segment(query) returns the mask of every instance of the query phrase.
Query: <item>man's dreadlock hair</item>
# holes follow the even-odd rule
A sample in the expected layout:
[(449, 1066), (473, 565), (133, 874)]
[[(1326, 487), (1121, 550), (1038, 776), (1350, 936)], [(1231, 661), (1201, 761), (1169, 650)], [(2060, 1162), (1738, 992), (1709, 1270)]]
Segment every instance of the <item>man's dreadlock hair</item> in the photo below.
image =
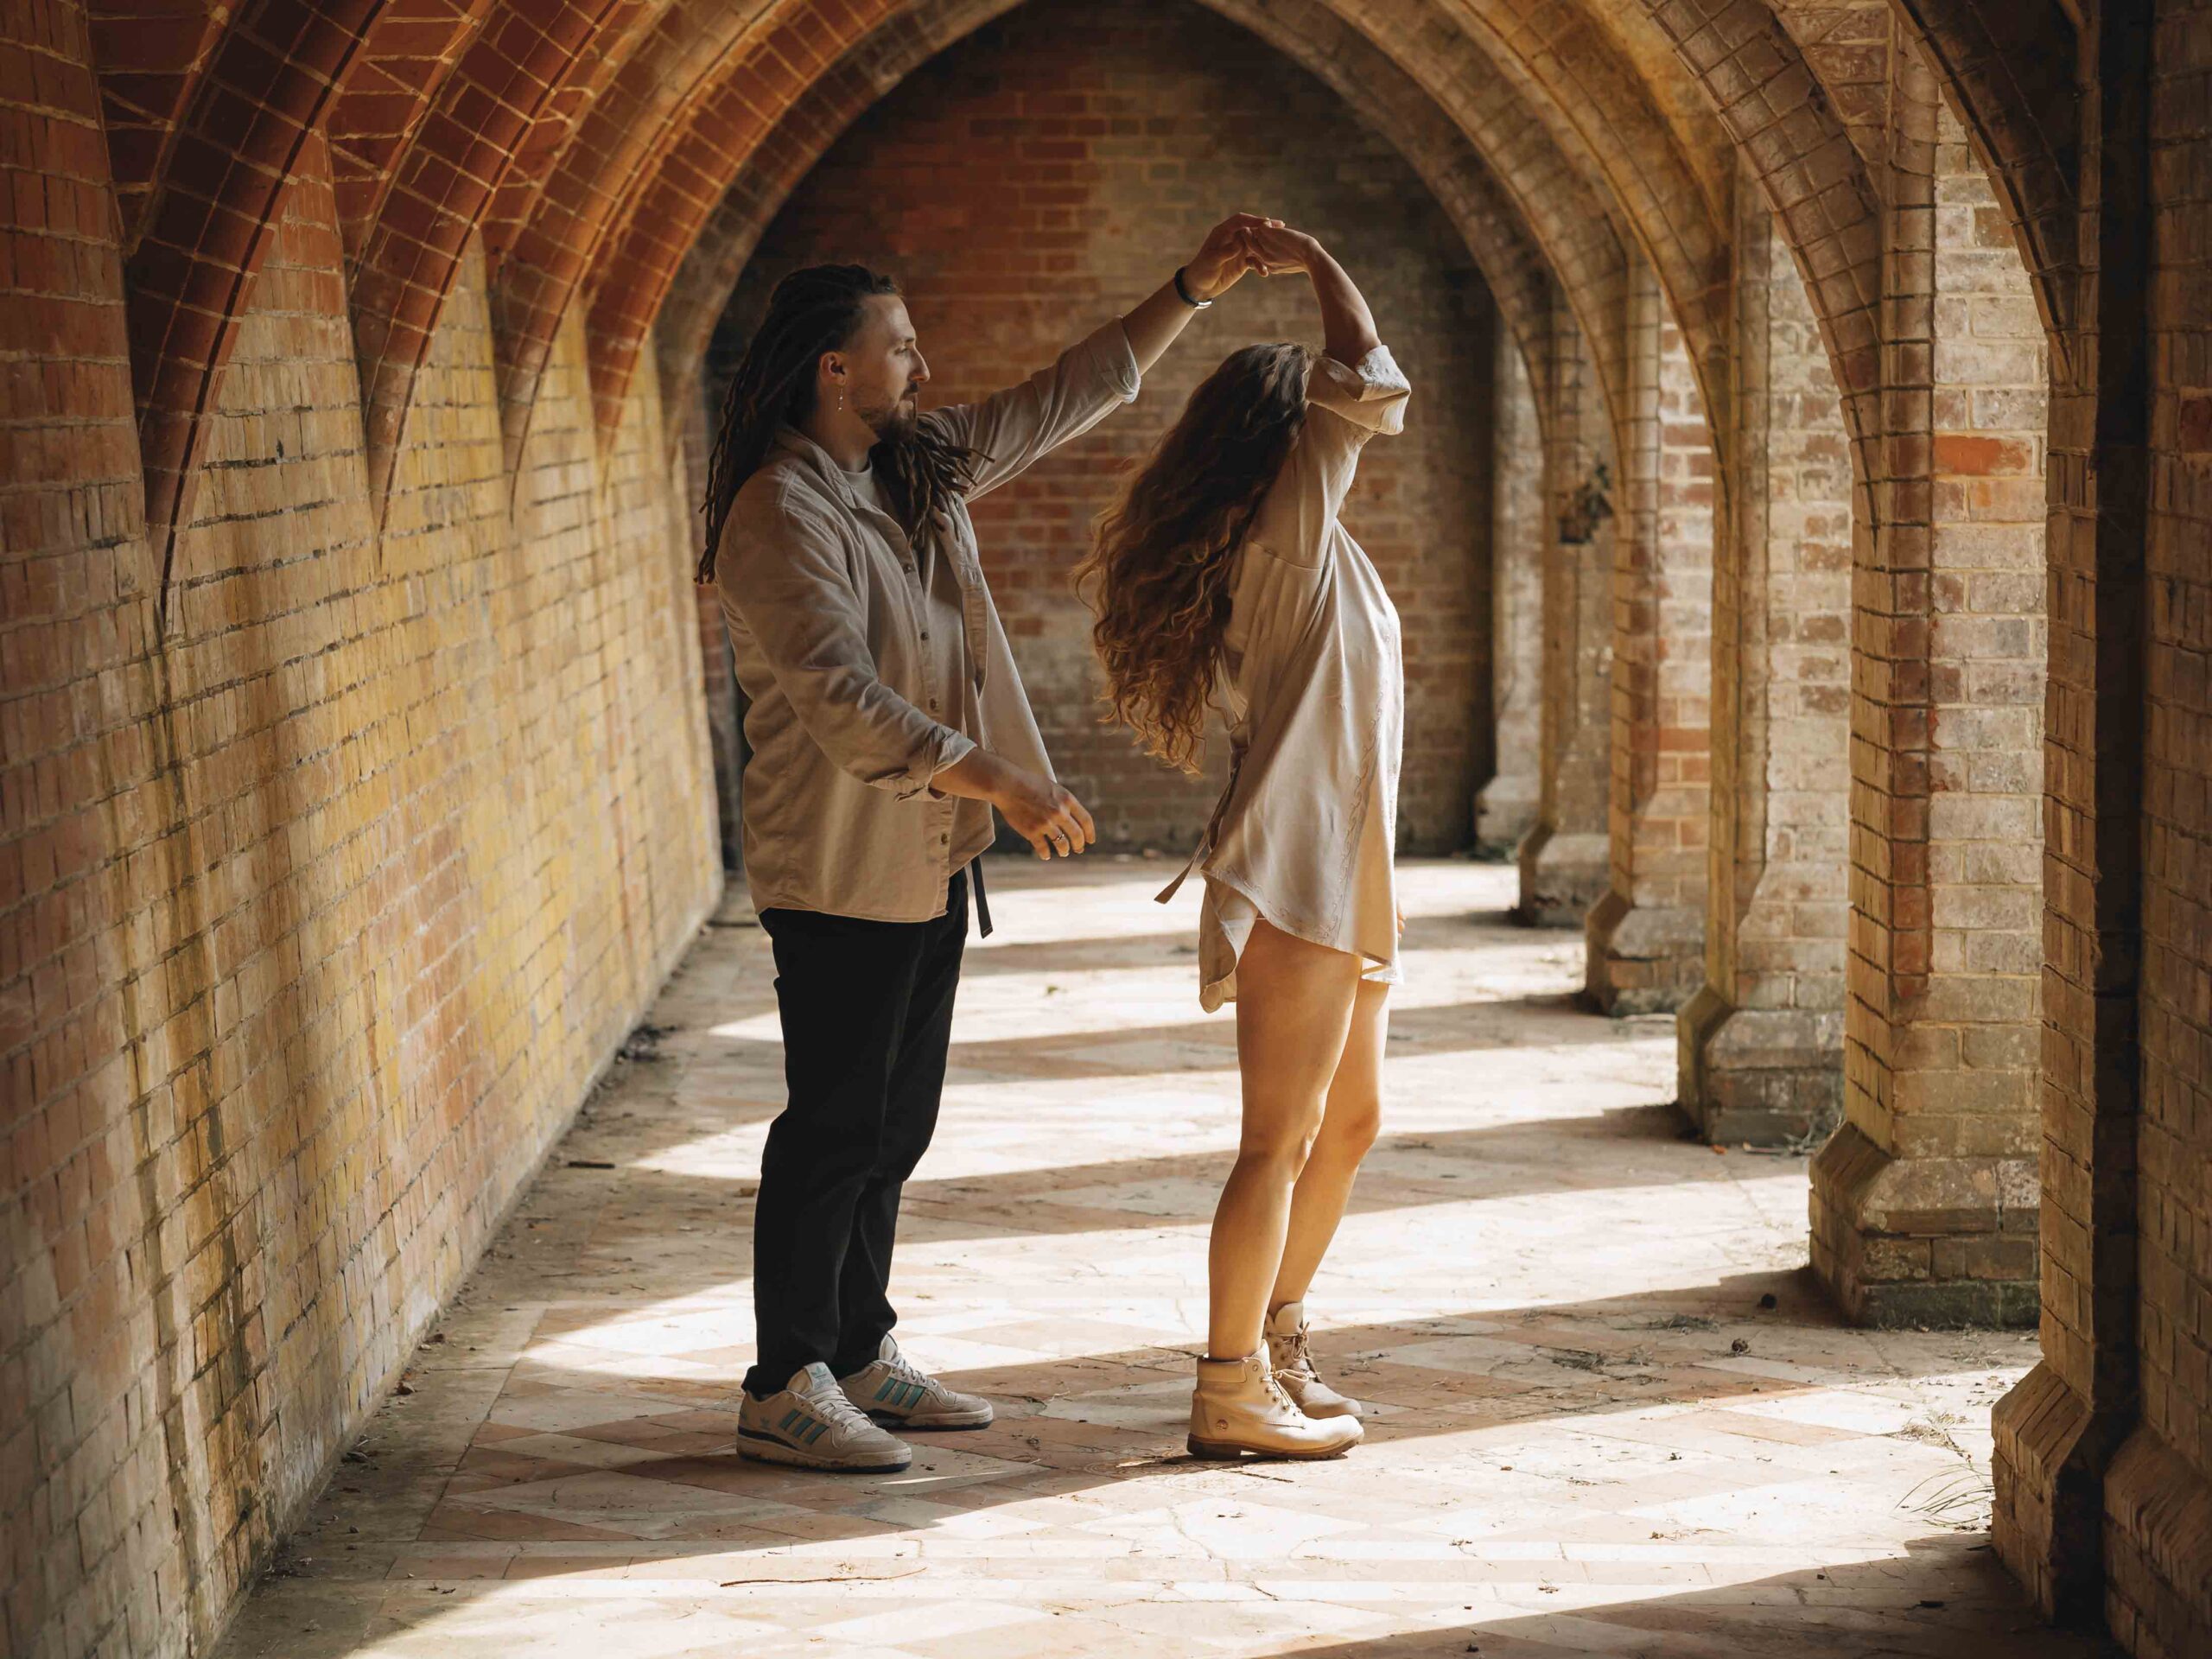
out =
[[(846, 346), (861, 325), (868, 297), (900, 294), (895, 280), (860, 265), (820, 265), (794, 271), (779, 281), (728, 390), (704, 499), (705, 544), (696, 577), (702, 584), (714, 582), (719, 538), (741, 486), (763, 465), (779, 426), (799, 423), (813, 411), (817, 365), (823, 354)], [(925, 421), (874, 446), (869, 464), (885, 492), (892, 512), (916, 546), (934, 546), (950, 503), (972, 485), (978, 457), (972, 450), (950, 442)]]

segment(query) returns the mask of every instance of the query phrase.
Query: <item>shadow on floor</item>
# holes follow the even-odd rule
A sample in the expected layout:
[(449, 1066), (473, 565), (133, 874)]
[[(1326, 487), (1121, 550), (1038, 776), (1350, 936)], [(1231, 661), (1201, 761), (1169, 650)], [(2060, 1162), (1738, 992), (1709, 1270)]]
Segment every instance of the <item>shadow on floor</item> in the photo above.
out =
[[(1681, 1155), (1687, 1128), (1671, 1105), (1636, 1105), (1563, 1119), (1531, 1119), (1477, 1127), (1384, 1133), (1363, 1164), (1347, 1213), (1357, 1217), (1457, 1203), (1741, 1179), (1741, 1165)], [(1224, 1148), (908, 1181), (903, 1195), (900, 1237), (908, 1243), (1205, 1226), (1236, 1154)], [(749, 1224), (757, 1181), (753, 1173), (721, 1177), (637, 1165), (666, 1150), (672, 1138), (644, 1134), (633, 1144), (622, 1117), (610, 1116), (563, 1153), (602, 1155), (619, 1178), (607, 1220), (618, 1224), (630, 1214), (658, 1229), (674, 1215), (723, 1230), (702, 1281), (717, 1285), (749, 1273)], [(1759, 1156), (1758, 1167), (1777, 1177), (1802, 1175), (1802, 1157)], [(1563, 1158), (1563, 1142), (1609, 1142), (1612, 1154), (1595, 1160)], [(766, 1122), (781, 1108), (766, 1101), (735, 1109), (738, 1122)], [(603, 1243), (620, 1240), (619, 1228), (602, 1234)]]
[[(1620, 1656), (1626, 1659), (1774, 1659), (1790, 1652), (1847, 1653), (1869, 1659), (2121, 1659), (2117, 1649), (2086, 1635), (2052, 1630), (2038, 1618), (1986, 1543), (1954, 1533), (1910, 1541), (1904, 1554), (1796, 1571), (1754, 1580), (1605, 1602), (1534, 1613), (1473, 1603), (1450, 1618), (1432, 1609), (1406, 1610), (1406, 1621), (1427, 1625), (1385, 1637), (1297, 1646), (1298, 1659), (1434, 1659), (1442, 1655), (1479, 1655), (1481, 1659), (1562, 1659), (1579, 1655)], [(1567, 1601), (1581, 1579), (1576, 1562), (1560, 1561), (1554, 1588)], [(1959, 1629), (1962, 1617), (1974, 1621), (1970, 1633)]]
[[(594, 1338), (620, 1342), (585, 1309), (550, 1313), (537, 1328), (537, 1354), (516, 1366), (503, 1396), (573, 1418), (605, 1408), (606, 1421), (574, 1422), (553, 1437), (508, 1428), (466, 1449), (443, 1495), (421, 1509), (420, 1543), (562, 1540), (626, 1545), (637, 1560), (655, 1560), (658, 1543), (713, 1539), (722, 1552), (782, 1548), (797, 1540), (882, 1539), (998, 1508), (1133, 1480), (1218, 1471), (1183, 1451), (1193, 1351), (1162, 1344), (942, 1373), (950, 1383), (993, 1398), (1000, 1420), (982, 1431), (914, 1435), (915, 1468), (899, 1476), (830, 1476), (746, 1463), (731, 1451), (739, 1357), (732, 1353), (727, 1381), (659, 1375), (615, 1344), (604, 1349), (608, 1370), (588, 1369)], [(1878, 1431), (1820, 1427), (1738, 1407), (1857, 1382), (1948, 1374), (1955, 1365), (1925, 1344), (1902, 1364), (1836, 1316), (1808, 1271), (1799, 1269), (1603, 1300), (1358, 1325), (1317, 1332), (1313, 1348), (1324, 1370), (1375, 1406), (1366, 1452), (1399, 1442), (1685, 1406), (1696, 1407), (1695, 1456), (1726, 1465), (1719, 1485), (1776, 1479), (1752, 1468), (1779, 1450), (1879, 1440)], [(725, 1512), (683, 1530), (646, 1538), (622, 1529), (623, 1518), (662, 1509), (642, 1481), (715, 1494)], [(926, 1518), (891, 1518), (882, 1505), (902, 1497), (927, 1499)], [(614, 1465), (576, 1454), (580, 1445), (624, 1448)], [(1770, 1335), (1787, 1361), (1762, 1357)]]
[[(954, 1039), (950, 1053), (949, 1085), (1017, 1077), (1032, 1082), (1104, 1078), (1206, 1070), (1233, 1070), (1236, 1065), (1234, 1018), (1218, 1015), (1167, 1024), (1120, 1027), (1001, 1038)], [(1569, 995), (1550, 995), (1431, 1007), (1400, 1007), (1390, 1014), (1389, 1056), (1392, 1058), (1505, 1050), (1615, 1046), (1650, 1033), (1645, 1028), (1591, 1016)], [(781, 1040), (770, 1037), (715, 1036), (720, 1057), (765, 1074), (781, 1067)]]

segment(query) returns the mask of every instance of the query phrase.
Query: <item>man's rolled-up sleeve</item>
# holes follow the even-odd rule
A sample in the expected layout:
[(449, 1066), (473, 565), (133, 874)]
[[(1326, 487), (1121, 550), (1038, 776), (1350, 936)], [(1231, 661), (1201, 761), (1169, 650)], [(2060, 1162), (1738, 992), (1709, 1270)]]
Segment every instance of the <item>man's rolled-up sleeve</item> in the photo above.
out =
[(1043, 454), (1088, 430), (1115, 409), (1136, 398), (1142, 378), (1121, 318), (1116, 317), (1070, 347), (1052, 364), (1020, 384), (976, 403), (934, 410), (924, 416), (951, 441), (976, 451), (982, 458), (969, 497), (978, 496), (1014, 477)]
[(906, 800), (929, 790), (934, 776), (976, 748), (970, 738), (931, 717), (881, 680), (867, 640), (861, 607), (834, 528), (818, 514), (779, 492), (741, 493), (725, 530), (717, 563), (717, 590), (725, 613), (743, 623), (804, 731), (835, 764), (859, 780)]

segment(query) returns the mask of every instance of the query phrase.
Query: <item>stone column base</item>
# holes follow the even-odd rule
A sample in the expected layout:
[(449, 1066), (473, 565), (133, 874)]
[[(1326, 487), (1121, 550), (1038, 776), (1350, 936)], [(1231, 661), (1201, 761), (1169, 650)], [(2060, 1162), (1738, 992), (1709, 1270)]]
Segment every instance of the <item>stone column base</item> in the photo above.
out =
[(1533, 776), (1497, 775), (1476, 795), (1473, 827), (1476, 846), (1480, 852), (1500, 857), (1513, 855), (1536, 824), (1540, 804), (1540, 781)]
[(1520, 899), (1514, 911), (1514, 918), (1526, 925), (1550, 927), (1581, 927), (1591, 907), (1607, 889), (1610, 880), (1610, 837), (1605, 834), (1560, 834), (1540, 823), (1522, 842), (1517, 856), (1520, 873)]
[(1586, 930), (1587, 950), (1586, 993), (1601, 1011), (1616, 1016), (1676, 1011), (1691, 998), (1703, 979), (1703, 917), (1701, 910), (1687, 906), (1662, 908), (1637, 906), (1610, 886), (1589, 912)]
[(2212, 1482), (2147, 1424), (2139, 1425), (2112, 1459), (2104, 1479), (2105, 1618), (2113, 1637), (2135, 1659), (2198, 1659), (2212, 1651)]
[(2037, 1169), (2032, 1157), (1894, 1158), (1847, 1121), (1812, 1161), (1809, 1209), (1812, 1266), (1853, 1323), (1879, 1327), (1978, 1325), (2022, 1328), (2034, 1325), (2039, 1311)]
[(2101, 1621), (2105, 1591), (2101, 1544), (2106, 1468), (2133, 1420), (2132, 1412), (2100, 1414), (2044, 1361), (2029, 1373), (1993, 1409), (1994, 1509), (1992, 1529), (1994, 1548), (2008, 1569), (2020, 1580), (2046, 1619), (2076, 1628), (2095, 1628)]
[(1841, 1119), (1843, 1014), (1798, 1009), (1737, 1009), (1707, 982), (1700, 985), (1678, 1015), (1678, 1106), (1707, 1143), (1776, 1147), (1816, 1144), (1825, 1141)]

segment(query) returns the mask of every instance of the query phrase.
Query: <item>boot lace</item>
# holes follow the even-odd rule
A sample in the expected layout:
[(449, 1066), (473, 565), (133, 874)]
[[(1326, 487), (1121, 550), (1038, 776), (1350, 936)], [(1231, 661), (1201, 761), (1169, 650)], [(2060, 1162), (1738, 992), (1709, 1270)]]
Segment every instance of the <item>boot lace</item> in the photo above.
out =
[(1317, 1376), (1310, 1357), (1308, 1329), (1301, 1324), (1289, 1336), (1274, 1338), (1283, 1349), (1284, 1357), (1281, 1363), (1272, 1367), (1273, 1371), (1307, 1376)]

